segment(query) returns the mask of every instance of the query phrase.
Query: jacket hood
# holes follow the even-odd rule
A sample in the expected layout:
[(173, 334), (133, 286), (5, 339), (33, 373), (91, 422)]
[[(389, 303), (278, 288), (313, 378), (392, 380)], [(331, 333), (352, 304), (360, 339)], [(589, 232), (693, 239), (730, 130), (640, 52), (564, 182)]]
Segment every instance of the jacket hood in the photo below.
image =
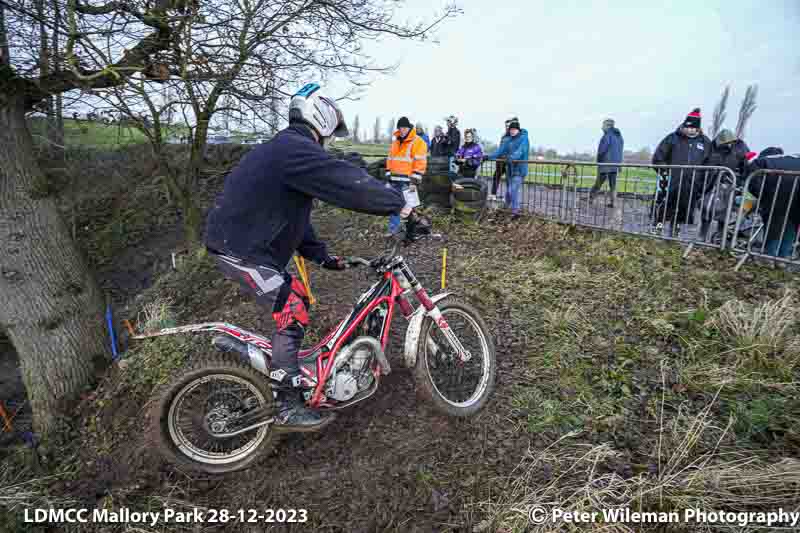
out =
[(615, 127), (612, 127), (607, 130), (608, 132), (618, 136), (622, 134), (621, 133), (619, 129)]
[[(412, 128), (409, 132), (407, 136), (400, 141), (401, 142), (413, 141), (417, 136), (416, 128)], [(395, 131), (393, 135), (395, 140), (400, 140), (400, 134), (399, 129)]]

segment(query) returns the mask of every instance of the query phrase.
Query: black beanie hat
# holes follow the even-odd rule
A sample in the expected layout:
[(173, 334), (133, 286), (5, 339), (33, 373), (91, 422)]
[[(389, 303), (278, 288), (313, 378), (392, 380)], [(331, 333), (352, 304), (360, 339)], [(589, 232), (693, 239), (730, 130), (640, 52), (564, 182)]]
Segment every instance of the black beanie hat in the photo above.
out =
[(515, 118), (510, 121), (508, 125), (508, 129), (514, 128), (520, 130), (521, 128), (519, 120)]
[(764, 157), (779, 155), (783, 155), (784, 151), (779, 147), (768, 147), (761, 151), (758, 155), (759, 158)]
[(404, 116), (399, 119), (396, 126), (398, 129), (403, 127), (412, 128), (414, 127), (408, 118)]
[(688, 114), (684, 123), (683, 122), (683, 127), (687, 127), (700, 128), (701, 126), (701, 112), (700, 108), (695, 108), (692, 112)]

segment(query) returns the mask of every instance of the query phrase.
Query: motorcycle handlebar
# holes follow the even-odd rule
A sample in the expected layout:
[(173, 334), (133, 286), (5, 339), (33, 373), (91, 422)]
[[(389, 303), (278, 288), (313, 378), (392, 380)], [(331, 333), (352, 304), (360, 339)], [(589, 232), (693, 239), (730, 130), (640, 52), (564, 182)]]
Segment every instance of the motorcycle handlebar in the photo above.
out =
[(377, 268), (382, 264), (394, 257), (399, 243), (399, 241), (394, 244), (391, 251), (372, 260), (370, 260), (356, 256), (344, 257), (345, 265), (350, 268), (361, 266), (366, 266), (372, 268)]

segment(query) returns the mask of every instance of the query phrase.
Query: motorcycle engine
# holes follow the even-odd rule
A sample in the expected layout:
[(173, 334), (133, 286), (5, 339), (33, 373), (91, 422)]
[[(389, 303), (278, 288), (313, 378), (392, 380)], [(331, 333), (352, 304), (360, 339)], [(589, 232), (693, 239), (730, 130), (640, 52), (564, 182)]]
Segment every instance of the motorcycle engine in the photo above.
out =
[(348, 401), (358, 393), (368, 388), (373, 384), (374, 378), (371, 368), (371, 363), (374, 357), (372, 350), (367, 344), (357, 344), (345, 361), (338, 369), (335, 374), (329, 381), (326, 388), (326, 396), (337, 401)]

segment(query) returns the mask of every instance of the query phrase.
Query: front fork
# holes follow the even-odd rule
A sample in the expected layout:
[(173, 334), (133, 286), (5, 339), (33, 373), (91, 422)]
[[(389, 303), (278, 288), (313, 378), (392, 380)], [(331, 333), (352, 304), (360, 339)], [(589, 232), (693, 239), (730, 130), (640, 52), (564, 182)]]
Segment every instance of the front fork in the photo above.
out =
[[(434, 322), (445, 337), (452, 350), (462, 364), (470, 360), (473, 355), (466, 349), (450, 327), (437, 305), (432, 302), (424, 288), (404, 262), (400, 262), (394, 273), (404, 291), (398, 298), (399, 303), (404, 315), (409, 319), (411, 312), (411, 308), (404, 296), (406, 292), (413, 292), (427, 314)], [(426, 339), (427, 348), (434, 356), (443, 351), (429, 335)]]

